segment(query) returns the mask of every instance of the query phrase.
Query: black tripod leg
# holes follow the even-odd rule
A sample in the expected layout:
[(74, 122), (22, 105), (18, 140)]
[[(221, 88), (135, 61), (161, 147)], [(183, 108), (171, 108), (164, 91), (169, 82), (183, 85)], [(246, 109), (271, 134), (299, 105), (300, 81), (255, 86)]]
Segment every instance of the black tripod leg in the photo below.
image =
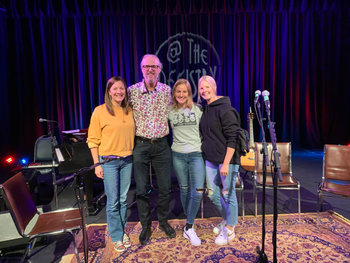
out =
[(262, 207), (262, 249), (260, 249), (259, 245), (256, 249), (257, 254), (258, 252), (258, 261), (256, 262), (263, 263), (267, 263), (268, 261), (267, 257), (264, 251), (265, 245), (265, 207), (266, 189), (266, 172), (265, 159), (263, 162), (263, 188)]

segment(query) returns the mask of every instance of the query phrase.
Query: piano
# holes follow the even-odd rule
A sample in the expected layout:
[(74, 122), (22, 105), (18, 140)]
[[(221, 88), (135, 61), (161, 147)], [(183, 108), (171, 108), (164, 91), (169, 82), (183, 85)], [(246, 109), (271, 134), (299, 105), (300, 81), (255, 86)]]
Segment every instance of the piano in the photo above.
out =
[[(94, 164), (90, 150), (86, 142), (88, 129), (64, 131), (62, 130), (64, 141), (61, 145), (54, 146), (57, 159), (54, 164), (54, 168), (58, 168), (59, 175), (71, 175), (78, 172), (82, 168), (89, 167)], [(94, 169), (93, 169), (82, 174), (84, 177), (84, 184), (88, 208), (88, 213), (92, 216), (96, 211), (95, 207), (97, 202), (94, 199), (94, 178), (95, 176)], [(52, 161), (31, 163), (27, 165), (18, 165), (11, 171), (13, 175), (20, 171), (28, 171), (28, 173), (35, 170), (32, 169), (41, 169), (45, 168), (49, 169), (52, 168)]]
[(80, 142), (84, 141), (85, 143), (87, 138), (88, 133), (88, 129), (74, 129), (76, 130), (72, 130), (62, 131), (63, 136), (65, 141), (68, 142), (73, 143)]
[[(66, 174), (73, 174), (79, 171), (80, 169), (94, 165), (90, 150), (86, 142), (87, 137), (88, 129), (80, 129), (82, 130), (63, 131), (64, 143), (58, 146), (59, 150), (62, 155), (62, 160), (58, 154), (57, 154), (59, 162), (58, 170), (61, 175)], [(82, 174), (84, 178), (84, 184), (88, 208), (87, 210), (90, 215), (95, 215), (97, 211), (96, 206), (97, 208), (96, 200), (94, 200), (94, 183), (95, 173), (93, 169)]]

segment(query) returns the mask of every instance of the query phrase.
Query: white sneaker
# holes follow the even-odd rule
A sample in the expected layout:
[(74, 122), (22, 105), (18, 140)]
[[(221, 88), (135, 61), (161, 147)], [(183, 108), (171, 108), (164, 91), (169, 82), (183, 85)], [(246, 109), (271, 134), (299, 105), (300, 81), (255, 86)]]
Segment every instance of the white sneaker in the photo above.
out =
[(234, 239), (235, 235), (234, 230), (232, 231), (233, 232), (229, 231), (225, 226), (219, 235), (215, 240), (215, 243), (218, 245), (226, 245), (230, 240)]
[(124, 233), (123, 236), (123, 240), (122, 242), (125, 248), (127, 248), (131, 246), (131, 242), (130, 239), (126, 233)]
[(235, 236), (234, 227), (231, 233), (231, 231), (227, 229), (228, 238), (228, 242), (235, 238)]
[(199, 246), (201, 245), (201, 241), (198, 237), (194, 229), (192, 228), (191, 228), (186, 231), (186, 229), (185, 227), (183, 234), (184, 237), (188, 239), (191, 243), (191, 244), (195, 246)]
[(122, 241), (118, 241), (114, 243), (114, 248), (116, 251), (121, 253), (125, 251), (125, 246), (124, 246)]
[(220, 234), (225, 226), (226, 224), (226, 220), (223, 220), (222, 222), (217, 225), (217, 226), (213, 228), (213, 232), (216, 234)]

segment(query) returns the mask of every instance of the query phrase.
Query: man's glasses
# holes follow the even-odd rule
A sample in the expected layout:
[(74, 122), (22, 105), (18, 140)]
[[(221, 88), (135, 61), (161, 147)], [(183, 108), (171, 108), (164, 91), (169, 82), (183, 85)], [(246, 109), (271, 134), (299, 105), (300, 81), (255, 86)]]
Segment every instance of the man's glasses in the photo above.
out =
[(147, 70), (148, 69), (156, 70), (156, 69), (160, 67), (157, 65), (143, 65), (142, 68)]

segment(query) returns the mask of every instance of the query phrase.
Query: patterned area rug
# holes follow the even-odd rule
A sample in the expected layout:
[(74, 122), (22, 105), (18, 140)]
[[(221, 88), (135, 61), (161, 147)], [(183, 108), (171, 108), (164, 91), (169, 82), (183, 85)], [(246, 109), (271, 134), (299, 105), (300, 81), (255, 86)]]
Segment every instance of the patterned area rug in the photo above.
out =
[[(256, 262), (258, 258), (256, 247), (261, 245), (261, 216), (256, 219), (252, 216), (247, 216), (243, 222), (241, 218), (235, 229), (236, 237), (227, 246), (219, 246), (214, 243), (216, 236), (211, 230), (217, 223), (222, 222), (220, 218), (195, 219), (195, 226), (198, 237), (202, 240), (202, 245), (198, 247), (192, 246), (189, 241), (182, 236), (186, 220), (170, 220), (169, 222), (176, 230), (177, 236), (173, 239), (167, 238), (164, 233), (158, 229), (158, 222), (153, 222), (153, 233), (150, 243), (144, 246), (140, 245), (138, 239), (141, 228), (140, 223), (128, 223), (126, 231), (129, 235), (133, 245), (123, 253), (119, 253), (113, 249), (113, 245), (109, 236), (106, 225), (89, 225), (87, 230), (89, 241), (89, 262), (170, 262)], [(283, 215), (278, 215), (277, 232), (277, 262), (350, 262), (350, 221), (335, 213), (329, 211), (321, 213), (319, 230), (317, 230), (316, 219), (316, 213), (303, 214), (300, 223), (297, 214)], [(265, 222), (266, 229), (265, 252), (269, 262), (273, 262), (273, 247), (272, 242), (273, 226), (272, 215), (267, 215)], [(61, 262), (77, 262), (72, 248), (67, 251)], [(81, 259), (83, 256), (83, 250), (81, 239), (77, 240)]]

